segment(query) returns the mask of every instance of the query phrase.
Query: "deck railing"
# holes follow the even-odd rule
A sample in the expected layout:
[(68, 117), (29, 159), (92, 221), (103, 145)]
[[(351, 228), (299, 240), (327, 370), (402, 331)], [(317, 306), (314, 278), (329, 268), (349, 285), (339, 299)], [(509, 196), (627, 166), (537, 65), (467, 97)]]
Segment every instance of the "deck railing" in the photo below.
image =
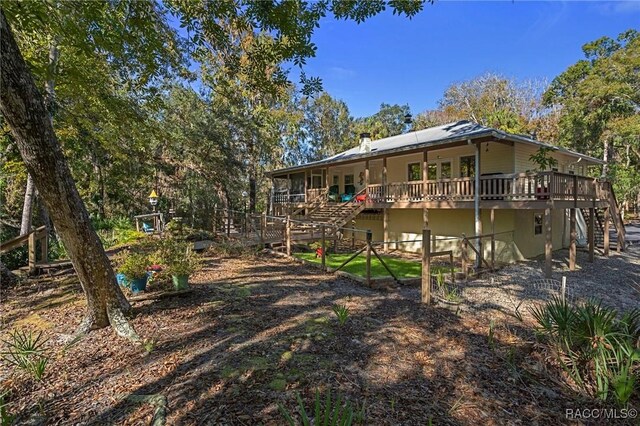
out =
[[(605, 183), (594, 178), (551, 171), (544, 172), (504, 174), (497, 174), (480, 176), (480, 200), (519, 201), (552, 200), (575, 201), (606, 200)], [(367, 188), (367, 202), (372, 203), (412, 202), (449, 200), (454, 201), (474, 201), (476, 194), (474, 177), (455, 178), (423, 181), (395, 182), (385, 184), (370, 184)], [(307, 200), (312, 200), (318, 197), (324, 189), (313, 189), (307, 191)], [(289, 196), (290, 200), (274, 197), (274, 203), (297, 202), (303, 202), (299, 197)]]

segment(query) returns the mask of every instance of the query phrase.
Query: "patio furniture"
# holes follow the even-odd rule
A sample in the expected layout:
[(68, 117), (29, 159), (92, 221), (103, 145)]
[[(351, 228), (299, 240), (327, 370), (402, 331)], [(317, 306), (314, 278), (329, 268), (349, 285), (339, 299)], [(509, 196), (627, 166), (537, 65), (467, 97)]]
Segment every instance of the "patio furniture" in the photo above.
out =
[(355, 186), (353, 185), (346, 185), (345, 187), (345, 191), (346, 192), (341, 195), (341, 201), (343, 202), (347, 202), (352, 200), (356, 191), (355, 190)]
[(339, 187), (338, 185), (334, 185), (330, 187), (329, 188), (328, 193), (327, 198), (328, 196), (328, 201), (336, 202), (339, 201)]

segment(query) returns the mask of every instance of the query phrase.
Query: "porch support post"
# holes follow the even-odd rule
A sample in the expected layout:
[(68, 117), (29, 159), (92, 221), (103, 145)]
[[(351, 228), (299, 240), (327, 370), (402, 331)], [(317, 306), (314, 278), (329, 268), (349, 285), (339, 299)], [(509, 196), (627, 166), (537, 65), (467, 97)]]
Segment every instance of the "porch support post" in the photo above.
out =
[(574, 271), (576, 266), (576, 241), (577, 237), (576, 226), (576, 208), (570, 208), (570, 235), (569, 258), (569, 267), (570, 271)]
[(589, 210), (588, 234), (588, 242), (589, 258), (589, 262), (594, 262), (595, 241), (594, 237), (595, 215), (595, 210), (592, 206)]
[(365, 172), (364, 181), (365, 189), (365, 193), (368, 197), (368, 188), (370, 181), (370, 164), (369, 160), (366, 160), (365, 163)]
[(495, 252), (496, 248), (495, 237), (495, 209), (492, 208), (490, 211), (491, 234), (491, 267), (492, 271), (495, 270)]
[(546, 207), (544, 215), (545, 237), (545, 278), (552, 278), (552, 253), (553, 249), (552, 244), (552, 230), (551, 209)]
[(328, 166), (325, 170), (325, 187), (328, 191), (330, 181), (329, 170)]
[[(480, 183), (481, 161), (481, 148), (479, 143), (475, 143), (475, 188), (474, 205), (475, 227), (475, 236), (482, 236), (482, 226), (480, 206)], [(476, 268), (480, 268), (482, 264), (483, 248), (482, 239), (477, 237), (477, 245), (479, 256), (476, 256)]]
[(382, 190), (382, 194), (383, 202), (387, 202), (388, 201), (387, 186), (388, 182), (387, 181), (387, 157), (383, 157), (382, 162), (383, 160), (382, 171), (382, 183), (383, 187)]
[(423, 185), (422, 192), (423, 214), (423, 228), (429, 228), (428, 217), (428, 209), (426, 208), (427, 192), (428, 167), (428, 151), (425, 149), (423, 152), (422, 177)]
[[(305, 169), (304, 176), (304, 200), (305, 206), (308, 201), (307, 196), (308, 187), (307, 178), (308, 171), (306, 170)], [(306, 207), (305, 209), (305, 215), (306, 213)]]
[(389, 232), (388, 228), (389, 214), (389, 209), (385, 208), (383, 210), (383, 241), (384, 239), (383, 248), (386, 253), (389, 249), (388, 240), (389, 242)]
[(610, 246), (609, 230), (610, 226), (610, 209), (611, 208), (607, 207), (604, 210), (603, 236), (604, 244), (604, 255), (608, 257), (609, 256)]

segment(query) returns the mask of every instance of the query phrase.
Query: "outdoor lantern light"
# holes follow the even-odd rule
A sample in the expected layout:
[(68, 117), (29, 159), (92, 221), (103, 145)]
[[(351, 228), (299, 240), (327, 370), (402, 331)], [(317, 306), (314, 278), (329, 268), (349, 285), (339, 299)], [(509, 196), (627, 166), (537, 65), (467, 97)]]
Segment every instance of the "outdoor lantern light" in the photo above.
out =
[(412, 122), (412, 115), (409, 113), (407, 113), (404, 117), (404, 123), (407, 124), (411, 124)]
[(155, 207), (158, 203), (158, 196), (155, 190), (152, 190), (152, 191), (149, 196), (149, 202), (151, 206), (155, 208)]

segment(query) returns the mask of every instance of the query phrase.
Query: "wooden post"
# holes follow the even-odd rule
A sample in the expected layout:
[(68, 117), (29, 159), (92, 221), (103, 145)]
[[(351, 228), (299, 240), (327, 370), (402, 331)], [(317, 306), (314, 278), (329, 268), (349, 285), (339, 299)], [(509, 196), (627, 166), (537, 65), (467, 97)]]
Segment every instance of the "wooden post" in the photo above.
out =
[(594, 261), (595, 242), (594, 237), (595, 231), (594, 233), (595, 221), (595, 208), (589, 208), (588, 236), (589, 263)]
[(352, 224), (351, 231), (351, 246), (352, 250), (355, 249), (355, 228)]
[(367, 196), (366, 200), (368, 201), (368, 188), (370, 181), (370, 165), (369, 160), (365, 160), (365, 174), (364, 179), (365, 191), (365, 195)]
[(36, 269), (36, 232), (30, 232), (28, 240), (28, 258), (29, 274), (33, 274)]
[(604, 210), (603, 238), (604, 240), (604, 255), (608, 257), (609, 256), (610, 246), (609, 230), (610, 226), (610, 209), (611, 208), (607, 207)]
[(213, 229), (212, 229), (214, 236), (217, 236), (217, 204), (214, 204), (213, 213)]
[(136, 228), (137, 232), (140, 232), (139, 220), (140, 219), (136, 218)]
[(491, 232), (491, 268), (493, 272), (495, 269), (495, 252), (496, 248), (495, 237), (495, 209), (492, 208), (490, 212)]
[(422, 235), (422, 280), (421, 299), (422, 303), (429, 304), (431, 297), (430, 293), (431, 289), (430, 259), (430, 251), (431, 229), (424, 228)]
[[(481, 145), (478, 141), (475, 146), (475, 168), (474, 191), (474, 209), (475, 231), (475, 236), (482, 236), (482, 223), (480, 205), (481, 194), (480, 185), (481, 163)], [(479, 255), (476, 256), (476, 268), (478, 269), (482, 266), (483, 250), (482, 238), (477, 238), (477, 249)]]
[(423, 228), (429, 228), (428, 219), (428, 209), (425, 207), (427, 199), (427, 191), (428, 169), (428, 152), (426, 149), (423, 151), (422, 172), (422, 178), (423, 182), (422, 189), (423, 218)]
[(465, 279), (465, 281), (468, 280), (468, 246), (467, 248), (468, 242), (466, 238), (464, 233), (463, 235), (462, 233), (462, 237), (461, 252), (462, 250), (461, 257), (461, 262), (464, 275)]
[(321, 226), (321, 249), (322, 251), (321, 256), (321, 260), (322, 270), (326, 272), (326, 242), (325, 237), (326, 235), (325, 230), (325, 226), (323, 223)]
[(451, 280), (452, 284), (455, 283), (454, 261), (453, 259), (453, 250), (449, 251), (449, 258), (451, 270)]
[(290, 215), (286, 215), (286, 226), (285, 230), (286, 238), (286, 252), (289, 257), (291, 254), (291, 226)]
[(260, 239), (261, 245), (265, 246), (265, 235), (267, 223), (266, 214), (266, 212), (263, 212), (261, 216), (260, 227)]
[(383, 202), (387, 202), (388, 200), (387, 187), (388, 182), (387, 181), (387, 157), (383, 157), (382, 162), (383, 162), (382, 167), (382, 198)]
[(388, 227), (389, 213), (389, 209), (385, 208), (383, 210), (383, 241), (384, 239), (383, 245), (383, 249), (385, 252), (389, 251), (388, 240), (389, 242), (389, 232)]
[(47, 229), (45, 228), (42, 232), (40, 239), (41, 243), (40, 248), (40, 262), (43, 263), (48, 263), (48, 241), (49, 237)]
[(546, 207), (544, 216), (545, 232), (545, 278), (552, 278), (552, 230), (551, 209)]
[(367, 230), (366, 237), (366, 282), (367, 286), (371, 286), (371, 250), (372, 236), (372, 232), (371, 230)]
[(561, 299), (563, 303), (566, 302), (566, 276), (562, 276), (561, 289)]
[(576, 266), (576, 241), (577, 237), (576, 226), (576, 208), (570, 208), (570, 235), (569, 258), (569, 267), (570, 271), (574, 271)]

